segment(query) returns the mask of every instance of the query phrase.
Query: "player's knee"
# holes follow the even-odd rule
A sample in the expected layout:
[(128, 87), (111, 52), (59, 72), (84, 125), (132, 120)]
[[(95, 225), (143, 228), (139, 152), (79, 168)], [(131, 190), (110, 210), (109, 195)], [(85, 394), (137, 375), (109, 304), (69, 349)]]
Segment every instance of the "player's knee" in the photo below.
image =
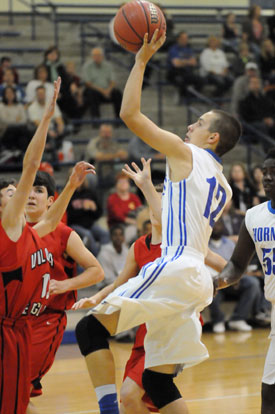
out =
[(78, 344), (81, 352), (84, 357), (91, 353), (97, 351), (101, 349), (108, 349), (109, 347), (108, 339), (110, 336), (109, 332), (106, 329), (93, 315), (88, 315), (81, 319), (76, 326), (75, 332)]
[(146, 369), (143, 373), (142, 380), (144, 389), (147, 393), (157, 408), (160, 409), (178, 399), (181, 398), (181, 394), (174, 383), (172, 374), (166, 374), (160, 373)]
[(128, 407), (136, 406), (139, 405), (142, 395), (141, 391), (143, 390), (133, 381), (131, 382), (126, 379), (123, 383), (120, 391), (120, 395), (121, 401), (127, 412)]
[(261, 414), (274, 414), (275, 410), (275, 384), (271, 385), (263, 383), (262, 384), (262, 392), (261, 390), (262, 397), (262, 401)]

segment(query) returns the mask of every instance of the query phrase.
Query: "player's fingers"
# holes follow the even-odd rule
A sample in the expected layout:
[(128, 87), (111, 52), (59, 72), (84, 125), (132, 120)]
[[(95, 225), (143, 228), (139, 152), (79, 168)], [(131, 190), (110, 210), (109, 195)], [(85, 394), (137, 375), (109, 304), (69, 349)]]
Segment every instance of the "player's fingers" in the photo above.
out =
[(125, 171), (129, 173), (129, 174), (133, 174), (133, 172), (131, 168), (130, 168), (128, 164), (125, 164), (123, 171), (124, 169), (124, 173)]
[(143, 41), (144, 39), (144, 44), (148, 44), (148, 33), (145, 33), (144, 37)]
[(131, 164), (137, 173), (141, 171), (140, 170), (138, 166), (135, 162), (132, 162)]
[(156, 43), (157, 38), (159, 31), (159, 29), (156, 29), (154, 32), (154, 33), (150, 42), (150, 44), (152, 44)]

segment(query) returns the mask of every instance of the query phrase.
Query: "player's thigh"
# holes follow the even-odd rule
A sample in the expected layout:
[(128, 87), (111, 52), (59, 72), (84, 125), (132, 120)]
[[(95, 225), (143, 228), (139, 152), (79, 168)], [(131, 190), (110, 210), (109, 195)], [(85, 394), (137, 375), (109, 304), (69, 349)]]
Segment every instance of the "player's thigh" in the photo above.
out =
[(122, 385), (120, 393), (121, 398), (122, 402), (131, 398), (131, 400), (135, 400), (140, 401), (144, 394), (144, 389), (141, 388), (135, 381), (128, 377), (126, 377)]
[(114, 335), (116, 331), (119, 317), (120, 310), (111, 314), (93, 314), (94, 317), (108, 330), (111, 335)]
[(178, 366), (175, 364), (165, 364), (167, 365), (162, 365), (151, 367), (146, 368), (150, 370), (152, 371), (167, 374), (175, 374), (176, 371)]

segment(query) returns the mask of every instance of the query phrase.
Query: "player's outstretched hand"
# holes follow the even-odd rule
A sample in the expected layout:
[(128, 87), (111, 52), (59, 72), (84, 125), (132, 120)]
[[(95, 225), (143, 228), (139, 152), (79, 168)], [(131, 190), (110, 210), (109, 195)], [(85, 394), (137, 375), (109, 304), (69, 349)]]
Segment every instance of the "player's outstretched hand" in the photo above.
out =
[(72, 306), (72, 310), (76, 310), (80, 309), (91, 308), (97, 305), (98, 303), (94, 296), (93, 296), (89, 298), (83, 298), (73, 304), (75, 305)]
[(146, 183), (151, 183), (151, 170), (150, 166), (151, 162), (151, 158), (146, 161), (142, 156), (141, 160), (143, 168), (141, 171), (138, 165), (134, 162), (131, 163), (132, 168), (130, 168), (128, 164), (125, 164), (124, 168), (121, 170), (131, 179), (132, 179), (141, 190)]
[(54, 80), (54, 92), (52, 98), (47, 106), (45, 110), (44, 117), (48, 119), (52, 118), (53, 114), (54, 116), (56, 102), (59, 94), (61, 83), (61, 79), (59, 76), (58, 78), (55, 82)]
[(150, 43), (148, 43), (148, 33), (145, 34), (144, 38), (143, 45), (136, 55), (136, 61), (141, 61), (145, 63), (146, 64), (151, 58), (159, 49), (164, 43), (166, 39), (166, 33), (164, 32), (161, 37), (157, 40), (158, 32), (159, 34), (159, 29), (156, 29), (151, 39)]
[(68, 291), (69, 290), (68, 281), (69, 280), (64, 280), (60, 281), (53, 279), (50, 280), (49, 291), (50, 295), (55, 294), (61, 294)]
[(95, 169), (95, 167), (91, 164), (84, 161), (79, 161), (74, 167), (69, 179), (70, 184), (75, 188), (79, 187), (84, 181), (85, 177), (89, 174), (96, 174)]

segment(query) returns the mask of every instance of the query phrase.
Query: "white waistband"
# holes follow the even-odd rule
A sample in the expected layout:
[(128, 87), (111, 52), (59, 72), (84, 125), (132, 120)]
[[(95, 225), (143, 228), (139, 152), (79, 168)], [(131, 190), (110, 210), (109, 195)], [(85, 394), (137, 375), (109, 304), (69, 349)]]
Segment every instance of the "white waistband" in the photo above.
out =
[(165, 246), (167, 247), (162, 247), (162, 257), (165, 256), (172, 256), (178, 254), (179, 254), (179, 257), (183, 255), (186, 256), (188, 256), (187, 255), (195, 258), (200, 261), (204, 261), (204, 255), (200, 252), (191, 247), (187, 246)]

